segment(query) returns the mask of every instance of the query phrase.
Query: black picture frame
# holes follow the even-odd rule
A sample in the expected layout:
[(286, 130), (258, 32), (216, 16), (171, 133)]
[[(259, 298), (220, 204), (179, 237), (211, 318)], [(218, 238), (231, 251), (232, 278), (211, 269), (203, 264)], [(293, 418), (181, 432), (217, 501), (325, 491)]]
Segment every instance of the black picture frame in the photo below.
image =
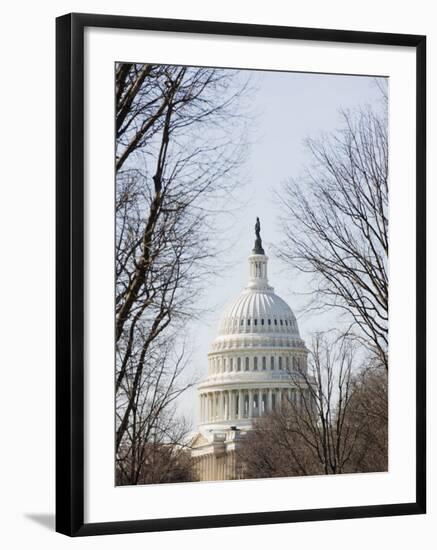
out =
[[(56, 268), (57, 272), (56, 309), (56, 531), (71, 536), (78, 536), (249, 525), (417, 514), (426, 512), (426, 386), (425, 373), (426, 351), (426, 210), (425, 206), (426, 180), (425, 162), (426, 158), (426, 36), (244, 24), (73, 13), (58, 17), (56, 23), (56, 126), (57, 140), (56, 153), (57, 209)], [(85, 27), (96, 27), (236, 36), (308, 40), (315, 41), (401, 46), (415, 49), (417, 65), (416, 82), (416, 195), (417, 199), (416, 220), (416, 340), (416, 501), (395, 504), (207, 516), (166, 518), (84, 524), (84, 238), (84, 31)]]

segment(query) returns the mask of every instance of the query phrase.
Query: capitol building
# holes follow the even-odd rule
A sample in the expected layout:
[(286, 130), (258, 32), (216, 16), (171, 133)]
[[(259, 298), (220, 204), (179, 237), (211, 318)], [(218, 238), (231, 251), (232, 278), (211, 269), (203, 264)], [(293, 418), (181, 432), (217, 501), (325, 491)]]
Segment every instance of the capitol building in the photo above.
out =
[(212, 343), (208, 357), (208, 375), (198, 386), (199, 414), (198, 431), (191, 444), (193, 458), (195, 462), (199, 479), (203, 481), (212, 480), (238, 479), (244, 477), (244, 465), (238, 462), (238, 448), (254, 420), (290, 402), (298, 407), (305, 385), (299, 386), (299, 373), (306, 372), (308, 350), (300, 336), (296, 318), (288, 304), (275, 293), (273, 287), (269, 285), (267, 273), (268, 259), (262, 245), (259, 220), (257, 217), (255, 245), (249, 258), (249, 281), (247, 286), (235, 300), (224, 310), (219, 324), (218, 335)]

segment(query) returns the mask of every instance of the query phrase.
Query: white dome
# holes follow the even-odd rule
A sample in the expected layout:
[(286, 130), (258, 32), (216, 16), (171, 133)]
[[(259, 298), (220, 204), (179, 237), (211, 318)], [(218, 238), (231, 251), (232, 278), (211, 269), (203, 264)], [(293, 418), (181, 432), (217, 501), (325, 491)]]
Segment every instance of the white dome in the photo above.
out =
[(298, 338), (299, 334), (296, 319), (291, 309), (286, 302), (271, 290), (245, 289), (235, 301), (226, 308), (221, 318), (219, 329), (219, 335), (249, 333), (286, 333)]
[[(203, 433), (209, 438), (214, 437), (224, 446), (225, 433), (235, 434), (235, 429), (246, 431), (251, 429), (253, 420), (290, 402), (297, 406), (301, 393), (302, 375), (307, 372), (307, 350), (304, 342), (300, 337), (296, 319), (289, 305), (274, 292), (267, 279), (267, 269), (268, 259), (264, 251), (259, 233), (260, 225), (257, 219), (255, 246), (249, 258), (250, 277), (248, 285), (234, 301), (225, 309), (220, 321), (218, 334), (212, 343), (208, 356), (208, 374), (198, 386), (199, 396), (199, 424)], [(235, 444), (234, 439), (228, 439), (230, 448)]]
[(219, 336), (262, 333), (270, 335), (274, 334), (285, 335), (296, 338), (300, 338), (296, 319), (291, 309), (286, 302), (275, 293), (273, 287), (269, 286), (267, 278), (267, 267), (268, 259), (263, 250), (263, 254), (253, 254), (249, 257), (250, 277), (248, 286), (225, 310), (221, 318), (219, 326)]

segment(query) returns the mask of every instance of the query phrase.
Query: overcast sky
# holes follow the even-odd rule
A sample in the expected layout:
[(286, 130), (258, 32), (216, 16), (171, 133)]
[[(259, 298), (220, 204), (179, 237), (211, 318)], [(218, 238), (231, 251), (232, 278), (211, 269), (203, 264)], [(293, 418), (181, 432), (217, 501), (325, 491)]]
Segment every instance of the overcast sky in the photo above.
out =
[[(261, 233), (264, 249), (269, 257), (269, 282), (275, 288), (275, 292), (289, 304), (297, 316), (301, 336), (308, 341), (313, 331), (330, 329), (337, 321), (336, 314), (332, 313), (325, 316), (302, 314), (303, 297), (298, 294), (309, 290), (310, 282), (298, 277), (285, 267), (273, 253), (272, 246), (282, 240), (278, 220), (279, 206), (275, 198), (275, 192), (286, 179), (299, 176), (310, 160), (303, 141), (308, 137), (316, 137), (325, 132), (333, 131), (341, 125), (339, 109), (352, 109), (370, 104), (377, 109), (381, 106), (380, 96), (374, 77), (274, 72), (251, 72), (256, 91), (252, 92), (253, 110), (256, 114), (251, 129), (251, 144), (242, 171), (246, 176), (247, 184), (237, 192), (238, 210), (232, 221), (232, 237), (233, 245), (226, 258), (229, 265), (219, 278), (214, 279), (203, 304), (210, 311), (190, 326), (190, 340), (193, 351), (190, 371), (203, 378), (207, 375), (207, 355), (211, 342), (215, 338), (220, 315), (227, 303), (236, 298), (247, 283), (248, 277), (248, 267), (247, 258), (253, 246), (256, 215), (261, 218)], [(179, 403), (180, 411), (191, 420), (195, 429), (197, 418), (197, 390), (193, 389), (185, 393)]]

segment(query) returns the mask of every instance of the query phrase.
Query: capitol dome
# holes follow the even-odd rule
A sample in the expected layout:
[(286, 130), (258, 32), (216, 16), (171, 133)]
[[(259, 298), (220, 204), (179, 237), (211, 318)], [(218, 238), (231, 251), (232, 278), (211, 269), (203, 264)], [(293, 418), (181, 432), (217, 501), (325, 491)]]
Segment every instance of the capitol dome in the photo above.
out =
[(307, 349), (300, 335), (295, 315), (287, 303), (274, 292), (274, 288), (269, 285), (267, 274), (268, 258), (263, 248), (258, 225), (255, 245), (249, 258), (249, 280), (246, 287), (237, 298), (226, 307), (220, 319), (217, 336), (212, 343), (208, 357), (208, 376), (198, 387), (200, 399), (200, 425), (209, 428), (225, 428), (233, 425), (243, 429), (250, 429), (253, 418), (258, 417), (280, 405), (286, 391), (287, 397), (293, 392), (290, 382), (292, 373), (306, 372)]
[(298, 407), (302, 406), (302, 397), (308, 391), (303, 375), (307, 370), (307, 348), (300, 336), (296, 318), (288, 304), (276, 294), (268, 282), (267, 271), (268, 259), (262, 246), (259, 220), (257, 217), (255, 245), (249, 258), (249, 282), (239, 296), (226, 307), (220, 319), (217, 336), (212, 343), (208, 355), (208, 374), (198, 386), (199, 402), (199, 431), (192, 444), (192, 455), (196, 460), (200, 480), (236, 479), (242, 475), (236, 453), (240, 440), (251, 427), (255, 419), (281, 408), (287, 403)]

